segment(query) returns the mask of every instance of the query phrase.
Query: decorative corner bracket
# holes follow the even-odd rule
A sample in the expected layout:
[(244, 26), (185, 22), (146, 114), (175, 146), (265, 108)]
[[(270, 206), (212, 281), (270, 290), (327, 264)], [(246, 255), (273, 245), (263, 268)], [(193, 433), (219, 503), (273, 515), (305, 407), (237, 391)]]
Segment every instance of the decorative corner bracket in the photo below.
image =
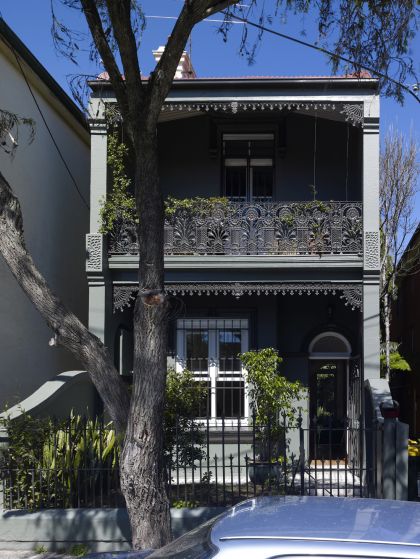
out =
[(346, 121), (351, 123), (354, 126), (358, 126), (362, 127), (364, 123), (364, 115), (363, 104), (344, 104), (340, 113), (344, 115)]
[(113, 312), (120, 311), (131, 306), (132, 300), (133, 302), (136, 298), (139, 290), (138, 286), (130, 285), (114, 285), (113, 290)]

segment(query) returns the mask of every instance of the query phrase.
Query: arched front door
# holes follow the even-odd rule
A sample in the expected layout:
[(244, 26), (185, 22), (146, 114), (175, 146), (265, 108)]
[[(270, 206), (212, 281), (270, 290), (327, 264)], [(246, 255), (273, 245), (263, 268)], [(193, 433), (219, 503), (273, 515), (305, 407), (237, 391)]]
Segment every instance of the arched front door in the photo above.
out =
[(312, 459), (331, 460), (344, 459), (346, 455), (346, 440), (347, 394), (348, 361), (351, 353), (351, 346), (344, 337), (336, 333), (326, 332), (316, 337), (309, 346), (310, 372), (310, 450)]

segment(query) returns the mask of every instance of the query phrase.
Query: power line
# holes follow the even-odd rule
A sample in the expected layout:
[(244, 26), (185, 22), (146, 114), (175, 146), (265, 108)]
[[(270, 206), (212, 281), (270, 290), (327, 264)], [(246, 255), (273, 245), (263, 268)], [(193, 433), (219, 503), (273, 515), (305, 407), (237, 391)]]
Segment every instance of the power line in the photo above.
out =
[[(48, 124), (46, 119), (33, 91), (22, 66), (18, 55), (12, 45), (8, 44), (8, 45), (14, 56), (16, 60), (22, 75), (30, 93), (35, 104), (38, 110), (44, 124), (55, 147), (60, 158), (63, 163), (78, 194), (86, 208), (90, 211), (90, 206), (84, 197), (78, 185), (76, 180), (69, 167), (62, 153)], [(1, 12), (0, 15), (1, 18)]]
[(79, 196), (84, 204), (89, 211), (90, 207), (88, 203), (85, 199), (78, 185), (76, 180), (69, 167), (60, 149), (48, 124), (41, 108), (35, 96), (23, 69), (18, 56), (12, 47), (12, 49), (20, 69), (30, 93), (39, 112), (46, 128), (57, 151), (59, 156), (63, 163)]
[[(381, 78), (388, 80), (397, 85), (412, 96), (418, 102), (420, 102), (420, 98), (406, 85), (383, 73), (369, 66), (357, 63), (350, 59), (340, 55), (338, 55), (324, 48), (297, 38), (274, 30), (251, 21), (246, 18), (241, 17), (235, 14), (229, 13), (222, 11), (221, 13), (231, 18), (235, 18), (228, 23), (236, 24), (249, 25), (260, 30), (310, 48), (317, 51), (339, 59), (350, 64), (364, 69)], [(177, 16), (169, 16), (147, 15), (144, 17), (151, 19), (158, 19), (177, 20)], [(226, 19), (220, 19), (208, 18), (202, 22), (226, 23)]]
[(416, 99), (416, 101), (420, 103), (420, 99), (408, 86), (381, 72), (369, 66), (358, 63), (346, 57), (337, 54), (324, 48), (283, 33), (271, 29), (234, 14), (229, 14), (223, 11), (222, 13), (227, 16), (233, 18), (239, 22), (249, 25), (260, 30), (291, 41), (301, 45), (323, 53), (335, 58), (337, 58), (354, 66), (362, 68), (381, 78), (388, 80), (402, 88)]

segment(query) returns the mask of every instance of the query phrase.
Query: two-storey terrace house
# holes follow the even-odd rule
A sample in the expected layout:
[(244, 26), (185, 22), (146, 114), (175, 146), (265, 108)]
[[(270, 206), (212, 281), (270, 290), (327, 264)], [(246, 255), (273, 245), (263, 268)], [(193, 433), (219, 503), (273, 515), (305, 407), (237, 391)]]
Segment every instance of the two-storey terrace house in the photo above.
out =
[[(369, 76), (202, 78), (182, 72), (185, 56), (180, 65), (180, 79), (176, 79), (162, 109), (158, 130), (161, 185), (165, 195), (181, 199), (197, 197), (222, 197), (221, 202), (209, 204), (205, 211), (180, 210), (167, 217), (165, 228), (165, 266), (166, 290), (177, 302), (170, 326), (168, 365), (189, 369), (210, 388), (205, 412), (214, 427), (231, 417), (240, 417), (246, 425), (250, 410), (239, 353), (252, 348), (275, 347), (284, 359), (283, 373), (289, 378), (301, 380), (309, 389), (307, 422), (327, 414), (339, 422), (358, 418), (361, 408), (363, 379), (379, 378), (379, 240), (378, 221), (379, 101), (376, 80)], [(101, 202), (110, 190), (107, 168), (107, 128), (103, 109), (116, 101), (106, 75), (91, 83), (91, 133), (92, 157), (90, 233), (87, 237), (87, 269), (90, 295), (89, 326), (112, 351), (122, 375), (129, 375), (132, 365), (132, 312), (137, 290), (138, 246), (135, 224), (122, 221), (106, 239), (99, 231)]]

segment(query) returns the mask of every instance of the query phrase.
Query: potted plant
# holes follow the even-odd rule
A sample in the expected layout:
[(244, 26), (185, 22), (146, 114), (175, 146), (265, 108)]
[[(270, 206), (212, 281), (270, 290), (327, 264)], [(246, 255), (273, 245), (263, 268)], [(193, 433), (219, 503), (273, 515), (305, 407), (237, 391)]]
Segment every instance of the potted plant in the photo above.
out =
[(255, 460), (248, 461), (248, 472), (251, 482), (262, 485), (271, 478), (277, 481), (281, 479), (286, 457), (287, 438), (285, 431), (285, 425), (294, 426), (299, 410), (296, 403), (304, 396), (305, 389), (299, 381), (290, 381), (280, 374), (279, 369), (282, 359), (274, 348), (263, 348), (265, 349), (248, 351), (240, 355), (245, 371), (245, 376), (253, 417), (253, 426), (256, 432), (254, 454)]

